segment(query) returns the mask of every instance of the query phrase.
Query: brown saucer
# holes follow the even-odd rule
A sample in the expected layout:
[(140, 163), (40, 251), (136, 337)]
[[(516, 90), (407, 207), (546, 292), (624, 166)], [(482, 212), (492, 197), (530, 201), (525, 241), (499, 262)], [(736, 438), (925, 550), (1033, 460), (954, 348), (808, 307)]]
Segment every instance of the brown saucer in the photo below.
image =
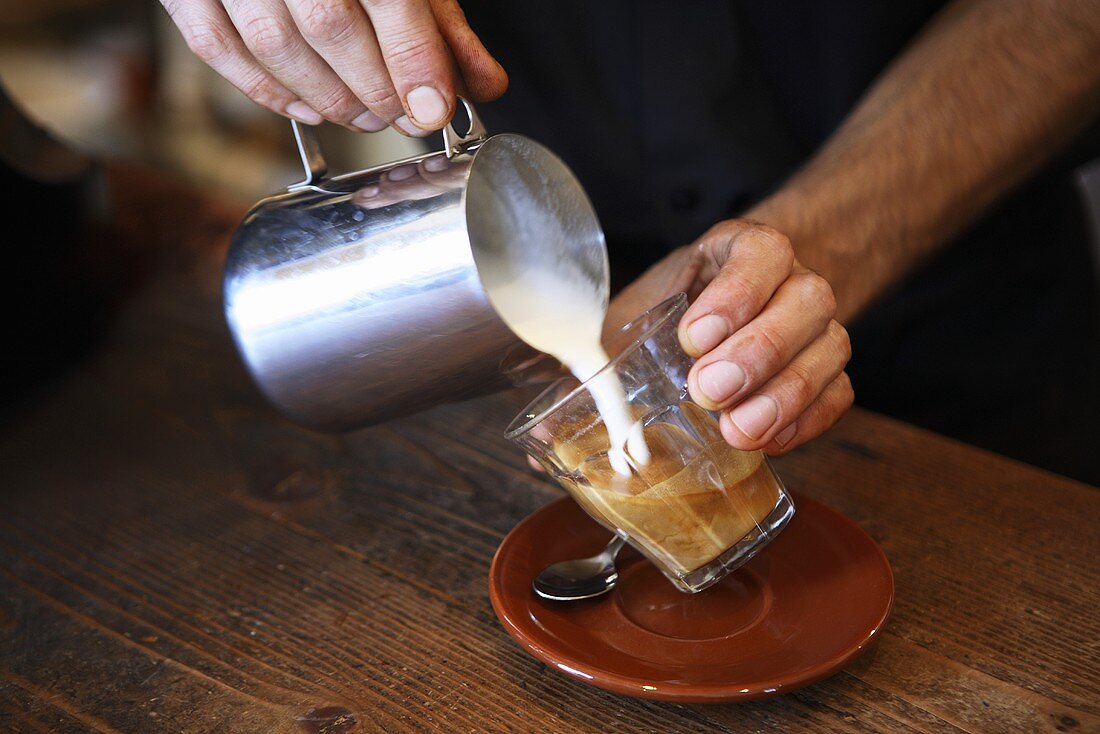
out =
[(881, 629), (891, 610), (895, 588), (889, 563), (879, 546), (853, 522), (812, 499), (796, 498), (796, 513), (787, 528), (754, 559), (713, 587), (693, 596), (679, 592), (633, 549), (626, 547), (619, 557), (620, 581), (607, 596), (576, 602), (543, 601), (532, 590), (531, 581), (542, 568), (556, 561), (595, 555), (611, 536), (567, 497), (538, 510), (515, 527), (502, 542), (490, 569), (490, 596), (495, 612), (508, 633), (530, 654), (567, 675), (601, 688), (636, 697), (684, 702), (728, 702), (776, 695), (825, 678), (856, 658)]

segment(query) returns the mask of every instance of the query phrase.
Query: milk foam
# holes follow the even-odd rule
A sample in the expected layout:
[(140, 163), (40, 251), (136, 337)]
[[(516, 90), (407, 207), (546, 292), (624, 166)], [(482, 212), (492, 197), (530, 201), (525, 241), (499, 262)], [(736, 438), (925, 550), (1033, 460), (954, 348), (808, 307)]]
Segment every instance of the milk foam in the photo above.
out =
[[(561, 273), (549, 273), (532, 268), (518, 273), (505, 282), (499, 282), (489, 289), (489, 297), (501, 317), (517, 336), (531, 346), (556, 358), (582, 382), (590, 378), (610, 361), (600, 341), (606, 309), (603, 298), (587, 280)], [(591, 379), (587, 386), (606, 427), (611, 445), (608, 456), (614, 470), (623, 475), (631, 475), (627, 454), (638, 464), (648, 464), (649, 454), (640, 423), (632, 419), (622, 384), (615, 373), (610, 370)]]

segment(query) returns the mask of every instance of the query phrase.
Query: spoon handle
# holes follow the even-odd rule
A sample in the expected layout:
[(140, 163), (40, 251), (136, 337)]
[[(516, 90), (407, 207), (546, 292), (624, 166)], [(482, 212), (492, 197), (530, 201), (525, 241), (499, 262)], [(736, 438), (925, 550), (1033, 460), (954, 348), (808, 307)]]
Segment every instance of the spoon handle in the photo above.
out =
[(601, 554), (602, 555), (609, 556), (613, 561), (627, 540), (623, 535), (616, 534), (613, 538), (607, 545)]

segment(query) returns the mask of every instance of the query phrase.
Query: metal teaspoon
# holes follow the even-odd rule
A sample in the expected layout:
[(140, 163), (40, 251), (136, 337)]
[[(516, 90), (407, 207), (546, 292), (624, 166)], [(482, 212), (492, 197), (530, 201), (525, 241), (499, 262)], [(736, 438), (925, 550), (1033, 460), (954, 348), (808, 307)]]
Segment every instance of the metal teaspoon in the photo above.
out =
[(592, 557), (559, 562), (551, 565), (542, 570), (533, 581), (533, 588), (540, 597), (556, 601), (571, 601), (595, 597), (609, 592), (616, 585), (618, 574), (614, 560), (626, 541), (622, 536), (616, 535), (600, 553)]

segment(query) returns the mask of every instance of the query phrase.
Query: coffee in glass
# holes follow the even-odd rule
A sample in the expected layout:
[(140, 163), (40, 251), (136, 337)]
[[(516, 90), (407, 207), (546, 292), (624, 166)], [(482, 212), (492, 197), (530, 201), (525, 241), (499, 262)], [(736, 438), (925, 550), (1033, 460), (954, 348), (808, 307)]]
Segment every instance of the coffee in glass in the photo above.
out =
[[(687, 395), (686, 377), (693, 360), (680, 347), (675, 329), (688, 304), (682, 293), (653, 308), (621, 330), (609, 351), (618, 355), (583, 385), (571, 377), (557, 382), (535, 399), (510, 427), (507, 435), (534, 456), (594, 519), (619, 534), (654, 563), (682, 592), (701, 591), (747, 561), (784, 527), (795, 511), (789, 496), (761, 451), (746, 452), (732, 448), (722, 439), (716, 415), (693, 403)], [(612, 447), (602, 416), (585, 384), (613, 376), (621, 383), (631, 417), (644, 435), (647, 456), (639, 456), (627, 447)], [(629, 469), (625, 473), (618, 458), (625, 455)]]

